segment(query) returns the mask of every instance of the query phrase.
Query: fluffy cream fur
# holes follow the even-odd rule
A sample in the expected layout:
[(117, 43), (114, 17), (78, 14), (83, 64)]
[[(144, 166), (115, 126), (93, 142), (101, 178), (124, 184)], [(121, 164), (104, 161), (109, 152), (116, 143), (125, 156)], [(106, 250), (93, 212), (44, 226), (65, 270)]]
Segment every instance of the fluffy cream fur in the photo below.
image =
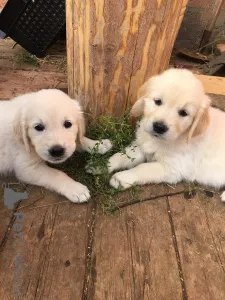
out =
[[(78, 102), (72, 99), (62, 92), (58, 90), (41, 90), (41, 91), (24, 95), (9, 101), (0, 101), (0, 173), (5, 174), (14, 171), (19, 180), (32, 184), (45, 187), (53, 190), (65, 196), (73, 202), (83, 202), (88, 200), (90, 196), (89, 191), (87, 187), (73, 180), (64, 173), (46, 165), (46, 161), (52, 163), (59, 163), (64, 161), (72, 155), (76, 148), (82, 150), (89, 151), (95, 146), (98, 141), (94, 141), (85, 137), (85, 125), (82, 112)], [(111, 148), (111, 144), (109, 140), (103, 140), (99, 148), (99, 152), (103, 154)], [(51, 156), (51, 148), (57, 145), (61, 147), (65, 150), (62, 156)], [(72, 127), (65, 128), (65, 121), (70, 122)], [(45, 128), (41, 131), (37, 130), (40, 125)]]
[[(216, 108), (210, 107), (210, 98), (206, 96), (200, 81), (188, 70), (174, 69), (170, 69), (160, 75), (153, 77), (142, 86), (139, 92), (139, 99), (134, 105), (131, 111), (132, 115), (137, 117), (143, 115), (136, 132), (136, 139), (133, 143), (126, 151), (131, 160), (125, 155), (118, 153), (111, 157), (109, 161), (109, 171), (112, 172), (119, 169), (130, 169), (113, 174), (110, 183), (115, 189), (121, 186), (124, 190), (134, 184), (141, 185), (149, 183), (156, 183), (165, 182), (174, 184), (184, 180), (195, 181), (201, 184), (213, 186), (218, 188), (225, 185), (225, 113)], [(167, 127), (167, 131), (161, 135), (154, 131), (154, 122), (159, 122)], [(221, 200), (225, 201), (225, 191), (221, 196)]]

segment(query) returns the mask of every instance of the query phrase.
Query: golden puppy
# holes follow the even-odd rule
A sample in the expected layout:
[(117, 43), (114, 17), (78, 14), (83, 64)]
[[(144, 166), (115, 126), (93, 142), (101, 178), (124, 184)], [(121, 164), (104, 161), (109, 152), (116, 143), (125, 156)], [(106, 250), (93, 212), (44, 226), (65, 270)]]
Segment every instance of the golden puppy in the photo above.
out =
[[(222, 187), (225, 183), (225, 113), (216, 108), (210, 107), (210, 98), (206, 96), (201, 83), (190, 71), (181, 69), (170, 69), (160, 75), (150, 78), (140, 89), (137, 102), (134, 105), (130, 114), (136, 117), (142, 116), (136, 132), (136, 140), (126, 150), (127, 155), (117, 153), (110, 158), (108, 166), (110, 172), (120, 169), (130, 169), (122, 172), (115, 173), (110, 180), (110, 184), (115, 188), (121, 187), (125, 189), (135, 184), (139, 185), (164, 182), (175, 184), (182, 180), (195, 181), (201, 184), (210, 185), (216, 187)], [(225, 191), (221, 197), (225, 202)]]
[[(87, 187), (75, 181), (62, 172), (48, 166), (45, 162), (55, 163), (61, 163), (70, 157), (77, 147), (81, 150), (90, 151), (99, 142), (88, 139), (84, 136), (85, 132), (85, 127), (83, 115), (78, 102), (72, 99), (61, 91), (50, 89), (24, 95), (16, 98), (10, 101), (0, 101), (0, 174), (4, 174), (10, 172), (14, 172), (19, 180), (32, 184), (45, 187), (53, 190), (65, 196), (73, 202), (83, 202), (88, 200), (90, 196), (89, 191)], [(103, 154), (110, 149), (112, 145), (109, 140), (103, 140), (99, 148), (99, 152)]]

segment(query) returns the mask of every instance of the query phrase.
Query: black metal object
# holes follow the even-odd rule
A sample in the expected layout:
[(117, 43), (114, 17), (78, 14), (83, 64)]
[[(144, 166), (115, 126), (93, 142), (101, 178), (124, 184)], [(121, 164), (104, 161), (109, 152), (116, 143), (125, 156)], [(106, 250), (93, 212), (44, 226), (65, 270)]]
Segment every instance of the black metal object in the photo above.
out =
[(44, 52), (62, 33), (66, 29), (65, 0), (8, 0), (8, 1), (0, 15), (0, 30), (10, 37), (28, 51), (38, 57), (44, 57)]

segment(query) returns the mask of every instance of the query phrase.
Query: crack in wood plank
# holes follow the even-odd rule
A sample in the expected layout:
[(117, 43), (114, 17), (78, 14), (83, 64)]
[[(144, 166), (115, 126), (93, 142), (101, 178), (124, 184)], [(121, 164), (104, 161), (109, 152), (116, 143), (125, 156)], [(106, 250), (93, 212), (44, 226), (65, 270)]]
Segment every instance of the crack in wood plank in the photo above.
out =
[(206, 209), (204, 209), (205, 213), (206, 220), (207, 226), (211, 235), (214, 246), (218, 257), (218, 259), (222, 268), (222, 269), (225, 274), (225, 271), (223, 263), (218, 250), (215, 240), (213, 233), (210, 226), (209, 219)]
[(95, 201), (91, 209), (92, 211), (92, 216), (90, 222), (90, 223), (88, 226), (89, 230), (88, 233), (87, 246), (86, 263), (84, 279), (83, 290), (82, 296), (82, 300), (87, 300), (88, 298), (88, 294), (90, 278), (91, 274), (90, 270), (92, 267), (92, 251), (94, 239), (94, 234), (96, 218), (97, 203)]
[[(133, 227), (134, 225), (132, 221), (133, 220), (127, 220), (126, 223), (126, 231), (127, 239), (129, 246), (130, 250), (131, 266), (132, 280), (133, 286), (133, 290), (130, 292), (133, 292), (132, 297), (132, 299), (135, 299), (136, 292), (135, 275), (135, 262), (133, 250), (131, 237), (131, 233), (129, 236), (129, 232), (131, 231), (134, 235), (134, 231)], [(132, 224), (132, 230), (130, 230), (129, 229), (129, 224)]]
[[(45, 254), (44, 261), (43, 259), (42, 269), (39, 274), (35, 291), (34, 295), (34, 299), (38, 298), (39, 284), (41, 277), (42, 277), (45, 270), (46, 269), (47, 271), (49, 264), (49, 260), (46, 267), (45, 261), (46, 262), (48, 251), (46, 251)], [(47, 248), (49, 249), (49, 247), (51, 243), (54, 229), (57, 216), (58, 210), (58, 205), (54, 213), (55, 214), (52, 226), (51, 231)], [(45, 216), (46, 218), (47, 211), (46, 211), (43, 219), (43, 223), (41, 224), (44, 224)], [(44, 281), (45, 283), (45, 280)]]
[(171, 226), (172, 237), (174, 248), (176, 255), (177, 262), (180, 279), (182, 291), (182, 299), (184, 300), (188, 300), (188, 298), (185, 281), (184, 280), (183, 272), (181, 263), (179, 251), (177, 241), (175, 229), (173, 221), (173, 219), (171, 211), (170, 204), (167, 196), (166, 198), (166, 202), (167, 204), (169, 221)]
[[(192, 199), (187, 199), (185, 200), (178, 196), (169, 197), (169, 202), (176, 234), (177, 246), (178, 246), (186, 288), (190, 299), (208, 300), (215, 299), (225, 299), (225, 291), (224, 287), (225, 279), (225, 273), (221, 267), (221, 263), (218, 257), (218, 251), (220, 254), (220, 258), (224, 266), (224, 245), (225, 237), (223, 227), (224, 229), (224, 218), (225, 208), (217, 192), (213, 195), (215, 196), (207, 200), (207, 196), (201, 193), (197, 193)], [(207, 224), (207, 219), (205, 214), (205, 210), (207, 211), (210, 231)]]
[(2, 240), (0, 244), (0, 254), (4, 249), (5, 245), (7, 241), (13, 226), (16, 218), (14, 215), (17, 211), (20, 205), (20, 203), (23, 201), (18, 201), (16, 205), (13, 211), (12, 210), (12, 215), (10, 219), (9, 225), (7, 226), (6, 231)]
[(130, 75), (128, 87), (126, 100), (125, 102), (125, 106), (127, 109), (128, 105), (128, 101), (130, 96), (130, 90), (132, 78), (133, 77), (134, 63), (136, 51), (138, 39), (138, 35), (135, 42), (135, 44), (134, 51), (132, 60), (131, 69), (132, 69), (131, 71), (131, 75)]
[(116, 208), (112, 210), (114, 212), (120, 209), (136, 204), (144, 202), (149, 201), (155, 200), (160, 198), (174, 196), (182, 194), (186, 191), (184, 190), (181, 191), (172, 193), (167, 193), (160, 195), (153, 196), (142, 199), (143, 200), (138, 199), (134, 201), (125, 203), (122, 204), (117, 206)]

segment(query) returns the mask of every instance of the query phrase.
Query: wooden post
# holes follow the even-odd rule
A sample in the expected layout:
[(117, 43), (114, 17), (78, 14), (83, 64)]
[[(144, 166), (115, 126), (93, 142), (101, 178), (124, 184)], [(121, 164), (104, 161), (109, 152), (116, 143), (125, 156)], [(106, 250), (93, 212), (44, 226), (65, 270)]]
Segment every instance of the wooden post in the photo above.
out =
[(78, 99), (83, 106), (85, 111), (91, 113), (93, 117), (103, 114), (121, 116), (125, 109), (135, 102), (137, 90), (150, 76), (158, 73), (167, 68), (175, 40), (186, 8), (187, 0), (73, 0), (66, 0), (67, 12), (67, 39), (68, 73), (69, 95)]

